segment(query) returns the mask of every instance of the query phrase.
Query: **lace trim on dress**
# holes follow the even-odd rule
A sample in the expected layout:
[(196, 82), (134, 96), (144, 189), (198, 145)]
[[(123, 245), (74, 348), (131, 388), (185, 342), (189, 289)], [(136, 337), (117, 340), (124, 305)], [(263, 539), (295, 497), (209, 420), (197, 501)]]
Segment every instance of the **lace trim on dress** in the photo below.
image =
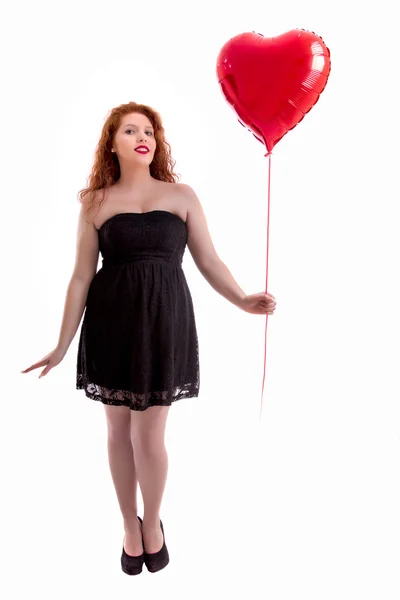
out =
[(177, 386), (173, 389), (172, 394), (167, 391), (155, 391), (144, 393), (136, 393), (128, 390), (110, 389), (85, 380), (82, 374), (77, 374), (76, 389), (84, 389), (86, 396), (92, 399), (100, 401), (105, 404), (120, 406), (126, 406), (134, 410), (145, 410), (151, 406), (170, 406), (172, 402), (185, 398), (193, 397), (197, 397), (199, 393), (199, 382), (192, 382)]

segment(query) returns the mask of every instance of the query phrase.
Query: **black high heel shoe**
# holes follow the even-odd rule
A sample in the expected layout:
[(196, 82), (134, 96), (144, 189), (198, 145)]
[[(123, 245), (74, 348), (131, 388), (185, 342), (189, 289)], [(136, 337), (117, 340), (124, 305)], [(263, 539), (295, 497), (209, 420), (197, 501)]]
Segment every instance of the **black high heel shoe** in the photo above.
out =
[[(136, 575), (141, 573), (142, 571), (145, 555), (144, 551), (140, 556), (131, 556), (126, 553), (125, 549), (123, 544), (121, 559), (121, 567), (124, 572), (129, 575)], [(141, 523), (142, 525), (142, 519), (139, 517), (137, 517)]]
[(163, 535), (164, 540), (163, 545), (159, 551), (155, 553), (148, 553), (144, 550), (144, 561), (149, 572), (153, 573), (158, 571), (164, 568), (169, 562), (169, 555), (167, 547), (165, 542), (165, 538), (163, 526), (161, 519), (160, 520), (160, 524)]

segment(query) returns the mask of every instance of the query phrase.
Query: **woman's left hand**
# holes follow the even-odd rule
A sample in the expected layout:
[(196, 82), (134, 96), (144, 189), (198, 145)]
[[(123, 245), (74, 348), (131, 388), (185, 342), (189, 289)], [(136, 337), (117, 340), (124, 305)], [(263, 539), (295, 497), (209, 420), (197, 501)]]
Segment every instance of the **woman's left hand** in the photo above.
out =
[(271, 294), (263, 292), (245, 296), (245, 297), (241, 302), (240, 308), (247, 312), (251, 314), (264, 314), (273, 315), (276, 305), (275, 297)]

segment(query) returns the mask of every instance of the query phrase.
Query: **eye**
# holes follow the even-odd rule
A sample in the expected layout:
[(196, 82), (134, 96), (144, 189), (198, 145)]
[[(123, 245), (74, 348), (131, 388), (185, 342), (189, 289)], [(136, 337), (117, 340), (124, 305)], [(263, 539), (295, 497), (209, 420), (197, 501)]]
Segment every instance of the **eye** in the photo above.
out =
[[(151, 131), (147, 131), (148, 134), (153, 135), (153, 132)], [(134, 131), (130, 129), (125, 131), (127, 132), (125, 133), (128, 133), (130, 131)]]

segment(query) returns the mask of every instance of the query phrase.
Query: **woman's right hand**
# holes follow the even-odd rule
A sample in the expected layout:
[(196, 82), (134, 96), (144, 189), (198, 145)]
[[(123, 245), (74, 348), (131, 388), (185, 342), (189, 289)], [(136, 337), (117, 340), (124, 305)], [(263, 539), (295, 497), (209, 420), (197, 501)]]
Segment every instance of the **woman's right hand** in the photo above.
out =
[(63, 359), (66, 353), (66, 352), (61, 349), (57, 347), (53, 350), (42, 359), (21, 372), (22, 373), (28, 373), (28, 372), (43, 366), (45, 366), (45, 368), (42, 372), (39, 377), (40, 378), (48, 373), (51, 369), (59, 364)]

